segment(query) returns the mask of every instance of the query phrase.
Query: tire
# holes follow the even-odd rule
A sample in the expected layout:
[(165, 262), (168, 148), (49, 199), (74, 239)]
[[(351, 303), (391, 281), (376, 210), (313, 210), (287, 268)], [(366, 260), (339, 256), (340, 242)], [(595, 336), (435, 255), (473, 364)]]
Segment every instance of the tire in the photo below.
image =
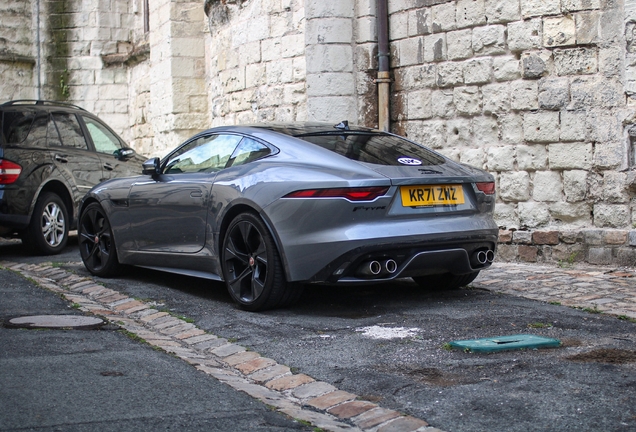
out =
[(69, 224), (70, 222), (67, 208), (63, 201), (57, 194), (50, 192), (45, 192), (37, 200), (29, 225), (22, 235), (23, 244), (33, 253), (43, 255), (51, 255), (58, 254), (66, 247), (68, 240)]
[(461, 275), (454, 275), (450, 273), (447, 273), (439, 275), (434, 275), (417, 277), (413, 277), (413, 280), (420, 286), (427, 289), (444, 291), (445, 290), (453, 290), (468, 285), (479, 275), (479, 271)]
[(302, 287), (298, 284), (286, 282), (278, 251), (272, 237), (267, 228), (258, 216), (251, 213), (242, 213), (233, 219), (228, 228), (222, 244), (221, 263), (224, 278), (229, 294), (241, 309), (249, 311), (261, 311), (290, 305), (300, 297)]
[(94, 275), (102, 277), (111, 277), (120, 274), (122, 267), (118, 260), (115, 242), (110, 224), (105, 212), (99, 203), (94, 202), (88, 205), (80, 215), (78, 230), (78, 241), (81, 257), (84, 264), (88, 271)]

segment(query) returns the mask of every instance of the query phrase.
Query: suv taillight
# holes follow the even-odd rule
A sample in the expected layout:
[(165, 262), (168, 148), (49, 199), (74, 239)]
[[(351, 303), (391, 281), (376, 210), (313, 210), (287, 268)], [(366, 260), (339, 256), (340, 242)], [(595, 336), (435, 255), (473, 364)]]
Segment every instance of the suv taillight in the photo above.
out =
[(6, 160), (0, 159), (0, 184), (10, 184), (15, 182), (18, 178), (22, 170), (21, 166), (15, 163)]

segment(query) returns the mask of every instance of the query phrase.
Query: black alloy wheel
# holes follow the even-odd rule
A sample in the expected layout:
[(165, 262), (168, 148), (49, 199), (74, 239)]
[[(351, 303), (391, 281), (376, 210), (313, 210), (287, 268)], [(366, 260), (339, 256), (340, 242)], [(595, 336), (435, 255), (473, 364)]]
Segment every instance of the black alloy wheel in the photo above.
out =
[(85, 266), (92, 274), (102, 277), (116, 276), (120, 271), (120, 265), (118, 261), (115, 244), (110, 224), (104, 211), (99, 203), (94, 202), (88, 205), (81, 214), (79, 223), (78, 238), (80, 253)]
[(68, 241), (69, 222), (68, 211), (63, 201), (57, 194), (50, 192), (46, 192), (39, 197), (34, 208), (30, 223), (21, 237), (26, 247), (36, 254), (47, 255), (59, 254), (64, 248)]
[(451, 290), (460, 288), (469, 284), (476, 279), (480, 272), (476, 272), (460, 275), (455, 275), (448, 273), (438, 275), (434, 275), (415, 277), (412, 278), (418, 285), (424, 288), (434, 290)]
[(301, 292), (300, 286), (286, 282), (280, 258), (275, 244), (267, 228), (258, 216), (251, 213), (241, 213), (230, 224), (223, 242), (221, 259), (224, 278), (230, 295), (240, 308), (250, 311), (257, 311), (286, 306), (297, 300)]

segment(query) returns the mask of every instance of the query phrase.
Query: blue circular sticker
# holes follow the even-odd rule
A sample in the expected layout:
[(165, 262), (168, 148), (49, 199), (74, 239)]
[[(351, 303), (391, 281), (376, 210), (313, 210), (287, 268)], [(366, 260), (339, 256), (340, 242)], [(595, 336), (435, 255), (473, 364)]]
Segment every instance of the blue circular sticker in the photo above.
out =
[(405, 165), (409, 165), (413, 166), (422, 165), (422, 163), (420, 160), (413, 158), (405, 157), (401, 157), (397, 159), (398, 162)]

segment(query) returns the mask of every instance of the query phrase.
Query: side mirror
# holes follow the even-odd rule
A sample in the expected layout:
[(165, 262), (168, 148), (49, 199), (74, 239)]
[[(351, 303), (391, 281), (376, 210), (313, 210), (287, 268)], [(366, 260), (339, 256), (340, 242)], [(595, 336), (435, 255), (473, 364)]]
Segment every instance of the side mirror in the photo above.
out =
[(136, 154), (134, 150), (131, 148), (125, 147), (117, 150), (113, 153), (116, 159), (123, 160), (127, 160), (131, 158)]
[(149, 159), (147, 161), (142, 164), (142, 174), (147, 175), (156, 176), (154, 175), (160, 174), (160, 159), (157, 157)]

